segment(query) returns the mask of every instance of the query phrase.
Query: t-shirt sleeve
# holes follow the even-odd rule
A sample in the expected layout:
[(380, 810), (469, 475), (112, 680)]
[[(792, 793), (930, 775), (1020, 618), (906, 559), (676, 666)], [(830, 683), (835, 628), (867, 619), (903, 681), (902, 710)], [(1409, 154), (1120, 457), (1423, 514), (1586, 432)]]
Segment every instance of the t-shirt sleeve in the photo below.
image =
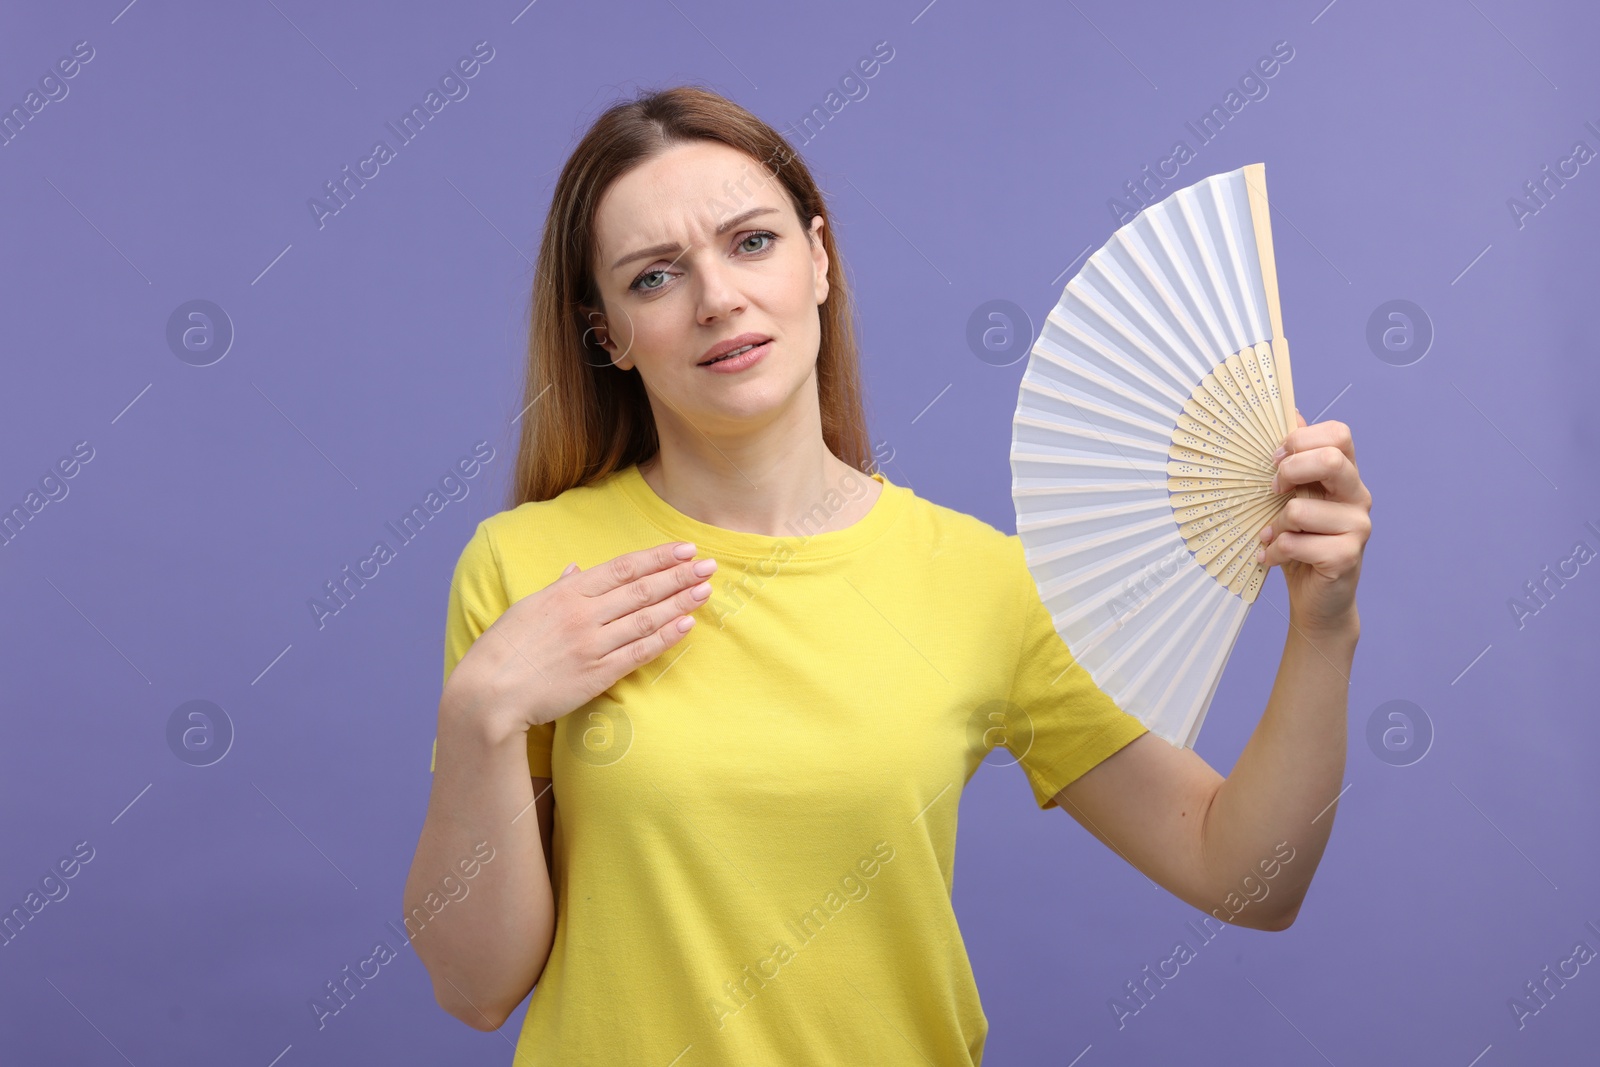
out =
[[(444, 636), (444, 680), (448, 681), (450, 675), (471, 646), (509, 606), (498, 551), (486, 521), (479, 523), (473, 535), (461, 552), (455, 567), (448, 596)], [(555, 726), (553, 722), (529, 730), (527, 747), (531, 777), (550, 777), (550, 746)], [(435, 737), (430, 773), (436, 770), (437, 742)]]
[(1011, 567), (1017, 578), (1022, 624), (1015, 671), (1006, 714), (1005, 744), (1023, 767), (1040, 810), (1055, 806), (1055, 794), (1149, 729), (1139, 719), (1121, 709), (1076, 660), (1057, 631), (1029, 570), (1019, 537), (1009, 535)]

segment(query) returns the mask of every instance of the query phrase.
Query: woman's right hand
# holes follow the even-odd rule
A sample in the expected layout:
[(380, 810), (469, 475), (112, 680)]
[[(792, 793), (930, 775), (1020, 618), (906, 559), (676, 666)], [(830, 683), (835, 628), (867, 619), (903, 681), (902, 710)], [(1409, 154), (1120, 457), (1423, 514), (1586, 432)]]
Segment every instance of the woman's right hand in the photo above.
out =
[(619, 556), (586, 571), (572, 563), (554, 583), (515, 602), (470, 646), (445, 683), (442, 702), (484, 725), (523, 731), (559, 718), (588, 702), (622, 678), (678, 642), (695, 622), (691, 613), (708, 601), (715, 559), (694, 560), (695, 546), (685, 542), (671, 542)]

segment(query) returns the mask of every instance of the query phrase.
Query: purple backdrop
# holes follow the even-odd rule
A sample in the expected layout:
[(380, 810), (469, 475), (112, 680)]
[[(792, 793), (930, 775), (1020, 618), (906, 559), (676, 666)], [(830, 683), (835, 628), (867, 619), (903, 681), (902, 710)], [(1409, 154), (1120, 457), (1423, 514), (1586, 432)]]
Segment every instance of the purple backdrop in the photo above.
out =
[[(449, 570), (477, 521), (504, 506), (533, 255), (555, 172), (583, 127), (620, 92), (695, 80), (725, 92), (792, 135), (826, 189), (860, 303), (872, 429), (891, 479), (1011, 531), (1009, 427), (1028, 345), (1081, 256), (1111, 234), (1127, 185), (1189, 145), (1175, 186), (1262, 159), (1268, 165), (1284, 311), (1302, 412), (1351, 424), (1376, 515), (1360, 595), (1364, 631), (1350, 690), (1348, 782), (1331, 844), (1296, 926), (1277, 935), (1230, 927), (1203, 944), (1187, 925), (1201, 914), (1160, 890), (1058, 811), (1036, 812), (1020, 770), (983, 767), (965, 796), (955, 898), (992, 1026), (986, 1064), (1518, 1064), (1576, 1062), (1600, 1040), (1600, 972), (1573, 957), (1578, 942), (1600, 950), (1594, 648), (1600, 609), (1594, 300), (1600, 206), (1600, 89), (1593, 8), (1475, 0), (1436, 4), (1050, 4), (738, 5), (729, 3), (321, 5), (295, 0), (241, 4), (15, 5), (0, 36), (5, 378), (0, 509), (29, 511), (0, 547), (6, 625), (2, 911), (51, 899), (0, 944), (0, 1059), (19, 1064), (509, 1063), (521, 1009), (498, 1035), (470, 1031), (435, 1007), (423, 968), (391, 927), (426, 805)], [(1285, 587), (1275, 573), (1239, 641), (1197, 750), (1226, 774), (1263, 709), (1285, 636)], [(307, 604), (379, 539), (481, 440), (494, 459), (344, 607), (319, 623)], [(320, 1028), (308, 1002), (382, 940), (400, 954)], [(1108, 1003), (1185, 938), (1198, 954), (1119, 1027)], [(996, 299), (1025, 310), (1009, 355), (973, 351), (973, 318)], [(473, 77), (444, 82), (445, 106), (407, 143), (388, 128), (479, 46)], [(341, 206), (325, 191), (382, 138), (395, 150)], [(877, 50), (874, 77), (850, 77)]]

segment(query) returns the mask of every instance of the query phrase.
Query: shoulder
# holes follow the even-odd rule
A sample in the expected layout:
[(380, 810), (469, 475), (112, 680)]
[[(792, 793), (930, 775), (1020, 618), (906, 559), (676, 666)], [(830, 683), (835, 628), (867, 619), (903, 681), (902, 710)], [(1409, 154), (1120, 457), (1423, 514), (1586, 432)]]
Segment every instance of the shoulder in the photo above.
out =
[(908, 495), (905, 517), (909, 534), (928, 544), (929, 559), (942, 561), (949, 555), (949, 561), (968, 571), (975, 581), (1012, 583), (1027, 571), (1024, 550), (1018, 535), (1006, 533), (979, 517), (935, 502), (915, 494), (905, 487), (898, 487)]
[(480, 520), (458, 555), (458, 572), (492, 576), (501, 583), (510, 602), (553, 581), (569, 563), (576, 561), (586, 567), (593, 565), (595, 553), (606, 547), (613, 556), (621, 551), (608, 541), (614, 531), (628, 523), (630, 505), (619, 489), (614, 473), (587, 485), (573, 487), (548, 500), (527, 502), (493, 513)]
[(617, 474), (613, 473), (586, 485), (572, 487), (548, 500), (527, 502), (492, 514), (483, 519), (480, 526), (488, 540), (499, 549), (525, 550), (537, 543), (559, 539), (567, 533), (580, 534), (612, 520), (618, 508), (626, 504), (618, 489)]

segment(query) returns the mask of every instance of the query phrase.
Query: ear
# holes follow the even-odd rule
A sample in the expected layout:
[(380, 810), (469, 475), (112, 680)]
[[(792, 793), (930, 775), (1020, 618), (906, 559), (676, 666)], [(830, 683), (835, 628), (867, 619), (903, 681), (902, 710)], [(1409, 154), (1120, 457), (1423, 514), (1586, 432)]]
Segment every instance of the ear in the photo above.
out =
[(585, 325), (582, 336), (585, 352), (592, 355), (596, 348), (601, 349), (619, 369), (628, 370), (632, 368), (632, 363), (624, 353), (623, 358), (618, 359), (617, 342), (611, 331), (604, 311), (585, 305), (580, 307), (580, 316)]
[(817, 294), (817, 302), (819, 306), (825, 302), (829, 293), (828, 275), (829, 261), (822, 238), (822, 231), (826, 221), (818, 214), (812, 218), (808, 238), (814, 271), (814, 284)]

